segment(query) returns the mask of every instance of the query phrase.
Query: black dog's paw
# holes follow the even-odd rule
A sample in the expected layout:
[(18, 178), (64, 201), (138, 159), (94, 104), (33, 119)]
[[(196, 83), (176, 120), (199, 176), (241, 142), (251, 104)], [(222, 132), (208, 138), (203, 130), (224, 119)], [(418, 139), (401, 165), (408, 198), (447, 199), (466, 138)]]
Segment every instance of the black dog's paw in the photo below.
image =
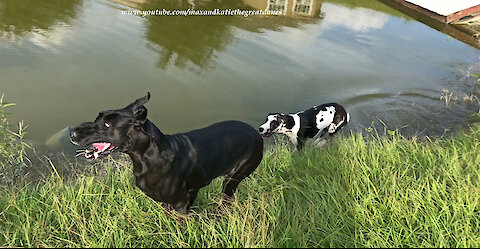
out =
[(180, 218), (185, 219), (189, 217), (190, 216), (189, 209), (185, 208), (181, 208), (177, 209), (173, 206), (169, 204), (165, 203), (161, 203), (163, 209), (165, 213), (174, 218)]

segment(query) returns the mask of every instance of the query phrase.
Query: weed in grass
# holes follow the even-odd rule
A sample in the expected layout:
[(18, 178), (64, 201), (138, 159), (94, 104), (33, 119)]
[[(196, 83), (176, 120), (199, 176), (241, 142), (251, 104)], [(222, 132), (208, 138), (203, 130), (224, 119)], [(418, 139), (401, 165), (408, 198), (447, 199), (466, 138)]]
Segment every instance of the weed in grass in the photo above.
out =
[(480, 102), (479, 98), (475, 95), (471, 94), (472, 95), (466, 95), (463, 97), (463, 101), (464, 103), (468, 103), (473, 104), (475, 102), (480, 103)]
[(473, 85), (473, 89), (469, 92), (471, 93), (466, 93), (463, 97), (463, 98), (456, 96), (455, 97), (455, 93), (447, 89), (442, 89), (442, 94), (441, 92), (440, 100), (443, 100), (447, 109), (450, 106), (455, 103), (463, 102), (465, 104), (475, 104), (475, 103), (479, 104), (480, 102), (480, 89), (478, 88), (478, 84), (480, 81), (480, 74), (479, 72), (469, 75), (474, 78), (475, 78), (475, 82), (478, 83)]
[(445, 105), (448, 109), (449, 105), (450, 105), (458, 100), (458, 97), (454, 96), (453, 97), (454, 93), (449, 91), (448, 89), (442, 89), (442, 97), (441, 95), (440, 100), (444, 100), (445, 104)]
[(10, 113), (6, 110), (16, 104), (12, 103), (4, 103), (4, 95), (2, 94), (0, 98), (0, 184), (12, 183), (23, 176), (25, 169), (30, 163), (26, 153), (27, 148), (32, 148), (24, 141), (25, 131), (25, 127), (22, 122), (19, 122), (17, 131), (14, 131), (7, 120), (7, 117)]

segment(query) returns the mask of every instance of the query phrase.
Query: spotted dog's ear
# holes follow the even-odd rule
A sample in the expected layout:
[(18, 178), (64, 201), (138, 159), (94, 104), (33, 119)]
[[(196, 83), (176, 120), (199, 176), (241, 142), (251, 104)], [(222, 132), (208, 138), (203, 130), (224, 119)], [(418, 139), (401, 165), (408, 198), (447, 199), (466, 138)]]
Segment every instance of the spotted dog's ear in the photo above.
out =
[(292, 129), (295, 124), (295, 122), (292, 116), (290, 115), (280, 114), (279, 116), (278, 114), (277, 120), (281, 125), (282, 123), (284, 127), (288, 129)]
[(286, 114), (285, 116), (282, 112), (281, 114), (277, 114), (277, 122), (282, 123), (287, 123), (287, 119)]

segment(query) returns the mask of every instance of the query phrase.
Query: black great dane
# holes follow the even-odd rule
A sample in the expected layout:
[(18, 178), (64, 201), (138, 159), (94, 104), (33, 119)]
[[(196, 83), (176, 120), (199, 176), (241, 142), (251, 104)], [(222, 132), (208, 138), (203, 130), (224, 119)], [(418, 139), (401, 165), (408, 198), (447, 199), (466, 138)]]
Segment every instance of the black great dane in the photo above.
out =
[(145, 194), (182, 214), (187, 214), (198, 193), (199, 189), (207, 185), (215, 178), (224, 175), (223, 188), (223, 197), (226, 202), (232, 197), (239, 183), (257, 168), (263, 157), (263, 139), (256, 130), (248, 124), (238, 121), (227, 121), (216, 123), (204, 128), (184, 133), (169, 135), (163, 134), (147, 117), (147, 110), (144, 105), (150, 98), (150, 93), (144, 97), (139, 99), (122, 109), (100, 112), (94, 122), (84, 123), (71, 130), (70, 134), (72, 143), (88, 148), (84, 151), (86, 159), (95, 160), (115, 151), (127, 153), (133, 162), (133, 170), (135, 183)]

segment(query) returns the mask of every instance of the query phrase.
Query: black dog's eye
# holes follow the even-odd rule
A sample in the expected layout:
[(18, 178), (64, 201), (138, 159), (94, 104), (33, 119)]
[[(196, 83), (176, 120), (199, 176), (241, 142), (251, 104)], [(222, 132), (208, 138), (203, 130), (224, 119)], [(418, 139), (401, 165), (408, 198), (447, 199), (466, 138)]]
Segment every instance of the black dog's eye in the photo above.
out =
[(108, 129), (110, 126), (110, 124), (106, 122), (104, 124)]

